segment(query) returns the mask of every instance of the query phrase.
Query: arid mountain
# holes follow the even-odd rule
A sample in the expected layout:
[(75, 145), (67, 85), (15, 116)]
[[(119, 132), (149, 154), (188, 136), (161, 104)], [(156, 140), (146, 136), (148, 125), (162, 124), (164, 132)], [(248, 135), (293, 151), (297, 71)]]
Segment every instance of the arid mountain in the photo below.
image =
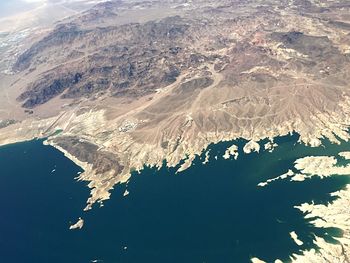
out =
[[(83, 138), (99, 152), (101, 147), (123, 163), (124, 170), (116, 169), (124, 176), (129, 173), (130, 167), (140, 168), (145, 164), (160, 164), (164, 158), (173, 166), (187, 155), (192, 155), (203, 150), (209, 143), (239, 137), (258, 139), (296, 131), (300, 133), (304, 142), (318, 145), (322, 136), (338, 141), (334, 134), (341, 138), (346, 138), (347, 98), (349, 91), (350, 47), (350, 25), (347, 5), (339, 2), (285, 1), (240, 1), (200, 1), (151, 1), (147, 2), (119, 1), (103, 2), (84, 12), (65, 19), (35, 42), (18, 57), (13, 67), (17, 80), (10, 85), (17, 102), (11, 102), (28, 114), (11, 118), (9, 123), (19, 125), (34, 119), (37, 123), (48, 122), (47, 116), (57, 120), (49, 126), (41, 129), (41, 135), (47, 135), (65, 124), (62, 134), (49, 139), (52, 143), (59, 140), (59, 145), (70, 153), (78, 154), (64, 139)], [(85, 144), (73, 144), (82, 152)], [(106, 172), (95, 164), (92, 169)]]
[(13, 76), (2, 75), (4, 106), (0, 111), (0, 144), (39, 137), (48, 136), (47, 142), (56, 147), (85, 169), (80, 179), (89, 181), (92, 190), (87, 209), (93, 204), (109, 198), (109, 192), (115, 184), (129, 179), (131, 169), (142, 169), (144, 165), (162, 166), (164, 159), (169, 166), (174, 166), (187, 157), (180, 170), (190, 165), (195, 155), (201, 153), (209, 144), (241, 137), (255, 141), (297, 131), (303, 143), (319, 146), (323, 137), (337, 143), (340, 139), (349, 140), (347, 130), (350, 123), (350, 4), (345, 1), (307, 0), (275, 0), (165, 1), (156, 1), (111, 1), (98, 4), (89, 10), (62, 20), (49, 31), (44, 33), (17, 57), (13, 67)]

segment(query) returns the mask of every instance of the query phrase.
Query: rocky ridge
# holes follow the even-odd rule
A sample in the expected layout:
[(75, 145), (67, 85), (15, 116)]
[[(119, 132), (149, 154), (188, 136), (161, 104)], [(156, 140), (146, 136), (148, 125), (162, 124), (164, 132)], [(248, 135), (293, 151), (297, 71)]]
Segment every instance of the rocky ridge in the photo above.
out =
[[(350, 124), (349, 85), (350, 55), (349, 6), (337, 1), (220, 1), (213, 3), (199, 0), (190, 2), (182, 1), (153, 1), (142, 3), (116, 1), (100, 4), (91, 10), (63, 21), (44, 37), (21, 54), (14, 67), (19, 76), (25, 76), (30, 80), (16, 98), (23, 108), (33, 110), (34, 114), (23, 120), (17, 120), (0, 130), (0, 144), (40, 137), (48, 136), (47, 143), (57, 148), (86, 170), (79, 178), (90, 182), (91, 194), (86, 209), (90, 208), (96, 202), (102, 202), (110, 197), (109, 192), (115, 184), (129, 180), (131, 169), (141, 170), (145, 164), (160, 167), (165, 159), (168, 166), (175, 166), (188, 155), (188, 161), (183, 169), (187, 168), (196, 154), (200, 154), (209, 144), (242, 137), (257, 142), (263, 138), (298, 132), (302, 142), (311, 145), (320, 145), (322, 137), (337, 143), (350, 138), (347, 130)], [(48, 118), (40, 118), (41, 112), (54, 101), (60, 105), (59, 112)], [(127, 16), (146, 9), (158, 14), (151, 19), (141, 16), (134, 21), (126, 20)], [(58, 129), (62, 129), (61, 133), (51, 136)]]

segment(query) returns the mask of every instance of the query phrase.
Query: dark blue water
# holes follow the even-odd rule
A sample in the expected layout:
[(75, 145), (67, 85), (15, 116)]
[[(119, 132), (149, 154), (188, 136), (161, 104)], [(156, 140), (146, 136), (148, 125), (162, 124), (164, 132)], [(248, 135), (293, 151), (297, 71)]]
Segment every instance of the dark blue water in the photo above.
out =
[[(326, 147), (310, 148), (296, 143), (298, 137), (295, 135), (276, 139), (280, 146), (272, 153), (266, 152), (244, 155), (241, 151), (238, 161), (221, 159), (225, 149), (232, 143), (222, 143), (210, 146), (211, 154), (210, 162), (204, 166), (201, 162), (204, 156), (197, 158), (191, 168), (179, 174), (175, 174), (175, 169), (163, 168), (159, 171), (145, 167), (141, 174), (134, 173), (128, 185), (130, 193), (127, 197), (122, 197), (125, 186), (117, 186), (103, 208), (96, 208), (84, 214), (85, 224), (82, 230), (68, 231), (69, 221), (75, 221), (81, 213), (88, 195), (88, 191), (84, 184), (72, 180), (80, 169), (51, 147), (43, 146), (40, 141), (35, 141), (8, 146), (0, 148), (1, 181), (0, 188), (0, 206), (3, 211), (0, 216), (0, 262), (88, 262), (97, 259), (110, 263), (119, 262), (220, 262), (250, 262), (250, 258), (255, 256), (272, 263), (277, 258), (285, 260), (293, 253), (314, 247), (312, 243), (315, 234), (325, 237), (329, 242), (336, 242), (331, 237), (342, 235), (339, 229), (316, 229), (294, 206), (306, 202), (312, 202), (326, 204), (334, 199), (329, 193), (342, 189), (349, 181), (348, 176), (338, 176), (322, 179), (316, 177), (304, 182), (277, 181), (264, 188), (257, 187), (258, 183), (286, 172), (296, 159), (309, 155), (336, 155), (339, 151), (350, 150), (350, 143), (344, 143), (338, 146), (325, 143)], [(288, 234), (294, 230), (305, 245), (298, 247)], [(241, 140), (235, 143), (242, 147), (246, 141)], [(57, 171), (51, 174), (55, 166)], [(214, 155), (220, 157), (216, 161)]]
[[(89, 191), (84, 183), (74, 181), (74, 177), (82, 170), (52, 147), (43, 146), (42, 141), (32, 141), (6, 146), (0, 148), (0, 206), (1, 210), (0, 217), (0, 262), (18, 263), (25, 262), (63, 262), (63, 258), (74, 253), (76, 242), (75, 233), (68, 230), (71, 221), (76, 221), (85, 205), (85, 200), (89, 195)], [(53, 168), (57, 170), (52, 173)]]

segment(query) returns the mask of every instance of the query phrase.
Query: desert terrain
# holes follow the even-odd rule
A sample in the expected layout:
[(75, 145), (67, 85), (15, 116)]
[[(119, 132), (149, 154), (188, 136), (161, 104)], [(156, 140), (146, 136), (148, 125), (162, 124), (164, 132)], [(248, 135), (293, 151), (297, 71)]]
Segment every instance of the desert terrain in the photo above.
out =
[[(46, 143), (56, 147), (85, 170), (78, 179), (88, 181), (91, 193), (86, 210), (110, 197), (110, 191), (115, 185), (129, 180), (131, 170), (140, 170), (146, 165), (160, 167), (165, 159), (167, 166), (176, 166), (182, 160), (187, 159), (181, 169), (188, 167), (195, 156), (203, 152), (209, 144), (241, 138), (249, 139), (253, 145), (263, 139), (295, 132), (300, 134), (300, 142), (317, 147), (324, 138), (336, 143), (349, 139), (348, 129), (350, 122), (350, 5), (345, 1), (305, 0), (217, 1), (213, 2), (202, 0), (186, 1), (115, 1), (99, 3), (88, 10), (62, 16), (54, 23), (43, 22), (29, 35), (21, 26), (19, 30), (3, 26), (0, 36), (0, 48), (6, 48), (0, 59), (0, 145), (36, 138), (47, 138)], [(346, 245), (343, 250), (331, 249), (345, 256), (350, 254)]]

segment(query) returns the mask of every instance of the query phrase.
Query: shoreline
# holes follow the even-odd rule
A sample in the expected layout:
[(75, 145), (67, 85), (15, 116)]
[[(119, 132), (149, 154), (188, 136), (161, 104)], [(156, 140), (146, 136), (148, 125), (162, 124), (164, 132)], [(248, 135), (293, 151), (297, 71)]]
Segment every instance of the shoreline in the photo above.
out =
[[(328, 243), (321, 238), (315, 236), (314, 244), (321, 249), (317, 250), (314, 249), (302, 251), (301, 254), (292, 254), (291, 257), (292, 262), (301, 263), (313, 262), (315, 260), (320, 260), (317, 262), (323, 262), (326, 258), (334, 260), (338, 258), (350, 258), (350, 250), (344, 245), (350, 245), (350, 222), (350, 211), (342, 209), (350, 203), (350, 181), (343, 190), (331, 194), (340, 198), (328, 205), (315, 205), (305, 203), (295, 207), (305, 213), (305, 218), (317, 216), (320, 218), (327, 217), (328, 224), (322, 224), (322, 220), (316, 220), (313, 224), (317, 227), (336, 227), (341, 229), (344, 233), (343, 238), (334, 238), (340, 242), (340, 245), (332, 244)], [(110, 192), (116, 184), (125, 182), (131, 177), (131, 171), (123, 176), (124, 180), (117, 178), (111, 183), (109, 188), (98, 188), (97, 182), (90, 180), (95, 174), (92, 169), (92, 165), (86, 162), (82, 162), (77, 158), (61, 147), (46, 138), (36, 138), (24, 140), (26, 141), (37, 140), (42, 140), (44, 145), (53, 147), (62, 153), (69, 159), (84, 170), (79, 176), (74, 179), (88, 182), (88, 186), (91, 190), (91, 194), (88, 200), (84, 211), (91, 209), (93, 204), (97, 202), (103, 205), (102, 202), (109, 199), (111, 194)], [(306, 160), (305, 162), (297, 161), (298, 169), (309, 171), (306, 165), (314, 163), (312, 157), (300, 158)], [(285, 175), (270, 179), (267, 183), (271, 183), (275, 180), (282, 179), (292, 178), (299, 174), (292, 174), (288, 171)], [(350, 152), (340, 152), (339, 156), (349, 160), (350, 156)], [(316, 156), (322, 161), (328, 161), (327, 167), (331, 164), (336, 165), (328, 158), (322, 158), (322, 156)], [(16, 141), (12, 143), (1, 145), (4, 146), (23, 142), (25, 141)], [(223, 141), (236, 144), (237, 139)], [(208, 152), (208, 147), (196, 156), (200, 156), (204, 153)], [(300, 175), (303, 175), (303, 180), (307, 180), (309, 177), (305, 175), (301, 171)], [(326, 176), (332, 176), (332, 172), (328, 171)], [(243, 138), (246, 142), (245, 146), (251, 142)], [(192, 164), (187, 164), (188, 169)], [(261, 139), (257, 142), (261, 145)], [(287, 137), (292, 135), (283, 135)], [(350, 170), (350, 163), (348, 169)], [(323, 167), (319, 165), (316, 167)], [(233, 147), (235, 151), (237, 149)], [(223, 155), (221, 157), (225, 159)], [(154, 165), (150, 167), (156, 167)], [(317, 176), (316, 174), (311, 176)], [(137, 170), (141, 171), (142, 169)]]

